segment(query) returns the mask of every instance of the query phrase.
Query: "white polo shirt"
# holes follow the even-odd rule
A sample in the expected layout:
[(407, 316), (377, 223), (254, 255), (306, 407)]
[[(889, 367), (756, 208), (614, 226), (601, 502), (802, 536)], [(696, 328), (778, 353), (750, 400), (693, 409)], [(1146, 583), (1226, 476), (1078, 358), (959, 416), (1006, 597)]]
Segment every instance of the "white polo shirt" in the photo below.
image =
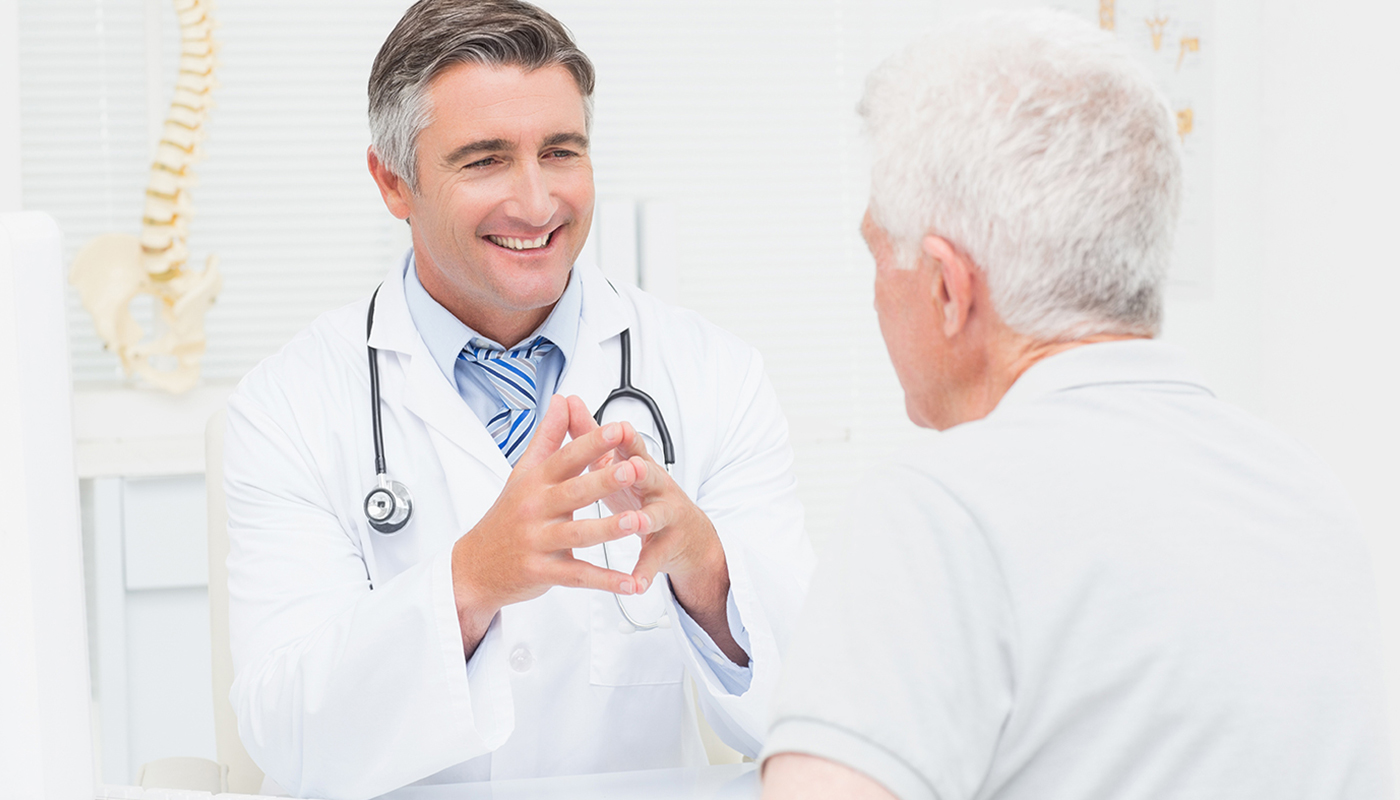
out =
[(1213, 397), (1175, 347), (1140, 340), (1087, 345), (1045, 359), (1026, 371), (988, 418), (952, 428), (930, 445), (881, 470), (859, 496), (855, 528), (824, 552), (798, 634), (788, 658), (765, 753), (800, 752), (822, 756), (866, 773), (902, 798), (1029, 800), (1379, 798), (1391, 796), (1371, 570), (1352, 509), (1332, 472), (1303, 447), (1258, 420)]

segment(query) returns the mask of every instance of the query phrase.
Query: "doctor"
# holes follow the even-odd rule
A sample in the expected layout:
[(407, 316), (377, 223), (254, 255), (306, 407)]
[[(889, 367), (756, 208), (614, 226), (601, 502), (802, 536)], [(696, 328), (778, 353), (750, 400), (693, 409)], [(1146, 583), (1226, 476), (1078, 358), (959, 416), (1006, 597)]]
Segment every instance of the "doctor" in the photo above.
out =
[[(413, 252), (390, 269), (375, 295), (324, 316), (245, 378), (229, 402), (227, 446), (233, 699), (242, 740), (270, 780), (296, 795), (365, 798), (414, 782), (459, 782), (705, 764), (685, 677), (694, 678), (707, 720), (732, 747), (757, 754), (781, 649), (800, 607), (812, 561), (795, 489), (786, 425), (756, 351), (704, 321), (575, 262), (589, 229), (595, 196), (588, 143), (593, 67), (555, 18), (528, 4), (506, 0), (424, 0), (410, 8), (383, 46), (371, 74), (369, 167), (390, 212), (412, 226)], [(411, 513), (398, 531), (382, 532), (369, 524), (367, 496), (377, 486), (376, 426), (382, 429), (383, 472), (411, 494)], [(655, 398), (659, 421), (635, 398), (612, 401), (599, 424), (593, 416), (614, 388), (629, 356), (632, 383)], [(674, 465), (664, 467), (662, 421), (674, 439)], [(377, 401), (372, 402), (371, 363), (377, 368)]]

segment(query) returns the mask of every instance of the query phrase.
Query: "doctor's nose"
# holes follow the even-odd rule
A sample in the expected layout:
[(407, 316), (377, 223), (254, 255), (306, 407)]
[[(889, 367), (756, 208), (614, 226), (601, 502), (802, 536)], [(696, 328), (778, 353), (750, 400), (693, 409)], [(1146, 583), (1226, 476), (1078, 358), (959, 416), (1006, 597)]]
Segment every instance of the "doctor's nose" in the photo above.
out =
[(513, 189), (513, 201), (509, 208), (510, 213), (519, 220), (533, 227), (543, 227), (549, 223), (557, 210), (558, 204), (552, 194), (546, 177), (537, 165), (528, 165), (519, 171)]

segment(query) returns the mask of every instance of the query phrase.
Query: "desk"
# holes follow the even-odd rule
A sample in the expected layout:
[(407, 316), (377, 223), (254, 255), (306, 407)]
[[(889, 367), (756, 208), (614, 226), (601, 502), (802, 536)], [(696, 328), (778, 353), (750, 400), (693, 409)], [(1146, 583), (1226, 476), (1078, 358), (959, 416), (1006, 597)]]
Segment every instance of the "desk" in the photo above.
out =
[(696, 768), (684, 768), (517, 780), (482, 783), (407, 787), (383, 796), (381, 800), (699, 800), (758, 800), (760, 789), (755, 763), (743, 763)]

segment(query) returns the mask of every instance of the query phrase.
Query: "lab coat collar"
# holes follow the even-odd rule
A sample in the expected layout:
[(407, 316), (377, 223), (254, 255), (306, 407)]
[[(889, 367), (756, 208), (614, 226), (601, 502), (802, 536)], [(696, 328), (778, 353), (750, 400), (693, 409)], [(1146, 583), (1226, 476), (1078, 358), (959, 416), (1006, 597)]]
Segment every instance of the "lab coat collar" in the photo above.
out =
[(410, 355), (420, 348), (426, 353), (426, 349), (409, 313), (403, 285), (403, 275), (409, 264), (412, 256), (411, 251), (389, 271), (376, 291), (373, 323), (369, 338), (369, 345), (382, 351), (393, 351)]
[(574, 268), (582, 290), (578, 337), (573, 357), (567, 361), (556, 391), (562, 395), (578, 395), (590, 410), (596, 411), (620, 379), (620, 366), (616, 356), (605, 357), (603, 343), (615, 338), (631, 324), (626, 301), (597, 268), (580, 261)]
[(1195, 391), (1213, 395), (1200, 373), (1192, 366), (1185, 351), (1175, 346), (1149, 339), (1132, 339), (1082, 345), (1048, 357), (1032, 365), (1012, 386), (997, 405), (997, 411), (1031, 402), (1056, 392), (1096, 385), (1119, 384), (1176, 384), (1179, 390)]
[[(422, 337), (414, 326), (404, 293), (403, 272), (407, 265), (407, 260), (400, 262), (391, 270), (379, 288), (369, 343), (380, 351), (381, 389), (382, 402), (401, 405), (420, 419), (449, 443), (482, 463), (503, 481), (510, 475), (511, 467), (484, 426), (463, 402), (454, 384), (448, 380), (433, 359)], [(404, 373), (403, 382), (385, 380), (383, 375), (388, 357), (397, 357)], [(445, 468), (459, 474), (467, 474), (455, 466), (456, 460), (440, 447), (439, 456)]]
[[(580, 260), (574, 267), (582, 294), (579, 312), (578, 344), (582, 346), (590, 344), (597, 345), (619, 334), (630, 325), (626, 302), (596, 267)], [(370, 345), (383, 350), (391, 350), (411, 355), (418, 349), (433, 360), (409, 313), (404, 291), (403, 271), (409, 267), (411, 253), (388, 272), (379, 290), (373, 331), (370, 338)]]

